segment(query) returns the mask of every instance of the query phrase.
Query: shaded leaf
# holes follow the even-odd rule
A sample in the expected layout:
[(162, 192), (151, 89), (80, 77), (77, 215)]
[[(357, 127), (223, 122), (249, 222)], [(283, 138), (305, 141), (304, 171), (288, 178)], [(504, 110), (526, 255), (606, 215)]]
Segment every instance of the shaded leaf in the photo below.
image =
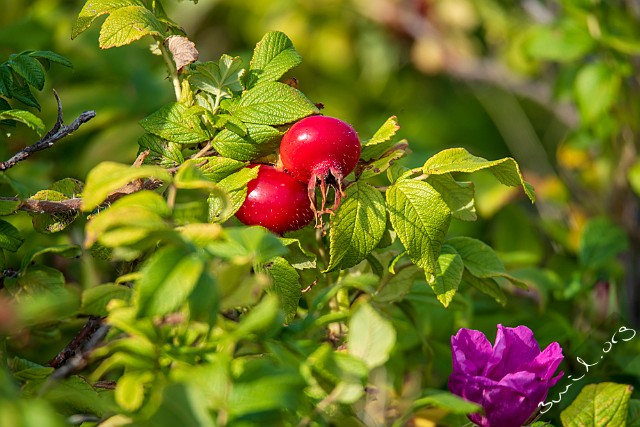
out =
[(298, 304), (301, 294), (301, 290), (299, 282), (299, 277), (296, 269), (291, 266), (288, 261), (281, 257), (277, 257), (265, 267), (265, 271), (270, 277), (273, 283), (274, 288), (284, 312), (285, 312), (285, 321), (288, 322), (292, 321), (297, 311)]
[(43, 66), (39, 61), (25, 53), (23, 53), (16, 55), (11, 55), (10, 59), (7, 63), (12, 70), (24, 79), (26, 83), (40, 90), (44, 89), (45, 77), (45, 72)]
[(189, 82), (196, 88), (220, 97), (232, 97), (234, 92), (240, 93), (243, 89), (240, 78), (243, 73), (242, 62), (241, 57), (233, 57), (224, 54), (218, 62), (207, 62), (196, 64), (191, 72), (189, 76)]

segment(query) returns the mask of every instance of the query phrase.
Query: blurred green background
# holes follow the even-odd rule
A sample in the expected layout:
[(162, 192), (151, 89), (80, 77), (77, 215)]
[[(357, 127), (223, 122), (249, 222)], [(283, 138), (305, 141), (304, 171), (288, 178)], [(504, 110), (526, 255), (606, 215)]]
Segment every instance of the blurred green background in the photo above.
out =
[[(444, 321), (483, 330), (493, 338), (496, 324), (531, 326), (542, 345), (558, 340), (570, 354), (599, 354), (598, 346), (622, 324), (638, 327), (639, 314), (638, 201), (634, 188), (640, 188), (636, 157), (640, 124), (637, 75), (640, 10), (633, 1), (600, 2), (596, 1), (402, 0), (220, 0), (201, 0), (197, 3), (166, 1), (165, 9), (195, 43), (202, 61), (217, 60), (223, 52), (249, 60), (254, 44), (269, 30), (285, 31), (303, 58), (303, 64), (291, 73), (309, 99), (325, 105), (324, 114), (348, 120), (365, 140), (391, 115), (398, 116), (401, 137), (408, 139), (413, 154), (403, 160), (409, 166), (421, 165), (429, 156), (447, 147), (463, 146), (475, 155), (491, 159), (513, 156), (521, 166), (526, 179), (536, 187), (538, 201), (532, 206), (518, 188), (508, 192), (489, 174), (474, 175), (479, 221), (472, 223), (454, 222), (451, 233), (478, 237), (496, 248), (513, 274), (530, 283), (533, 293), (511, 295), (506, 307), (500, 309), (494, 301), (464, 289), (457, 309), (447, 311), (434, 305), (422, 332), (446, 341), (450, 329), (437, 327)], [(98, 116), (69, 138), (8, 173), (33, 193), (64, 177), (83, 179), (91, 168), (105, 159), (131, 164), (137, 153), (137, 139), (144, 132), (137, 122), (173, 98), (162, 59), (149, 53), (149, 39), (105, 52), (98, 49), (98, 24), (71, 41), (71, 26), (85, 1), (57, 0), (26, 1), (0, 0), (0, 60), (25, 49), (52, 50), (72, 60), (74, 70), (53, 65), (44, 90), (38, 95), (46, 125), (56, 121), (52, 87), (60, 93), (67, 123), (84, 110), (95, 110)], [(616, 378), (629, 384), (639, 385), (638, 345), (630, 343), (589, 381)], [(19, 125), (13, 137), (0, 145), (0, 157), (5, 158), (36, 139), (33, 133)], [(435, 348), (437, 365), (445, 372), (450, 368), (446, 349)], [(604, 74), (588, 73), (594, 64), (603, 65)], [(568, 360), (567, 372), (581, 368)]]

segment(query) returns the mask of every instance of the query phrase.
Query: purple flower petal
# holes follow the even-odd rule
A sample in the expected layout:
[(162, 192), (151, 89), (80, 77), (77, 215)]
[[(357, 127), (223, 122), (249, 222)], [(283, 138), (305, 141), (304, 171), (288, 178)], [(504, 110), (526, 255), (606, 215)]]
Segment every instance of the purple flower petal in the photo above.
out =
[(509, 373), (516, 372), (521, 365), (531, 361), (540, 354), (540, 349), (535, 339), (532, 331), (527, 326), (519, 326), (515, 328), (504, 327), (499, 324), (495, 343), (492, 354), (483, 372), (485, 376), (498, 380)]
[(451, 338), (451, 342), (453, 357), (453, 370), (459, 372), (464, 372), (469, 375), (477, 375), (481, 372), (490, 356), (492, 351), (491, 344), (483, 333), (479, 331), (461, 328), (456, 335)]

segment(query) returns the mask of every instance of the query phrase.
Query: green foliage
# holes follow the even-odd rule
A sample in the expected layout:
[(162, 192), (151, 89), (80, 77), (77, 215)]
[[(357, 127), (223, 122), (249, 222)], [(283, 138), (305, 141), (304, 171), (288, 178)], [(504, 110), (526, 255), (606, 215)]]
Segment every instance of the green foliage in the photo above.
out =
[[(292, 123), (320, 112), (319, 96), (329, 107), (333, 97), (313, 88), (319, 81), (308, 81), (305, 93), (287, 75), (302, 62), (302, 55), (283, 31), (270, 31), (257, 44), (246, 67), (241, 56), (222, 54), (218, 60), (197, 60), (178, 71), (164, 41), (184, 30), (168, 16), (176, 7), (167, 2), (128, 0), (88, 0), (71, 30), (74, 39), (102, 18), (97, 45), (103, 49), (150, 41), (165, 61), (176, 100), (162, 105), (158, 97), (133, 114), (104, 112), (104, 120), (138, 159), (131, 165), (95, 157), (84, 183), (71, 177), (40, 184), (39, 177), (3, 174), (0, 229), (3, 279), (0, 295), (0, 425), (56, 426), (68, 423), (153, 426), (350, 425), (460, 425), (481, 408), (444, 391), (450, 366), (449, 339), (457, 328), (475, 323), (492, 330), (496, 323), (533, 323), (547, 340), (577, 341), (580, 332), (571, 332), (570, 316), (578, 315), (583, 328), (589, 292), (600, 283), (615, 283), (620, 274), (617, 257), (631, 247), (624, 228), (606, 216), (588, 220), (575, 234), (566, 236), (545, 219), (532, 226), (529, 202), (536, 198), (516, 159), (480, 147), (423, 150), (418, 139), (442, 139), (442, 134), (419, 135), (416, 117), (427, 120), (422, 99), (412, 104), (399, 72), (390, 87), (404, 102), (373, 105), (377, 117), (353, 122), (363, 129), (361, 157), (354, 173), (345, 178), (341, 203), (320, 226), (278, 236), (261, 227), (240, 227), (233, 216), (246, 200), (248, 183), (258, 175), (252, 163), (277, 165), (280, 140)], [(624, 92), (631, 69), (624, 56), (638, 51), (632, 27), (611, 28), (625, 20), (616, 13), (602, 14), (578, 2), (566, 2), (572, 14), (525, 31), (517, 41), (535, 73), (545, 61), (558, 61), (571, 80), (557, 92), (575, 101), (583, 126), (571, 137), (611, 137), (630, 115), (613, 124), (606, 119), (633, 99)], [(50, 51), (24, 51), (0, 65), (0, 125), (23, 123), (42, 136), (45, 122), (29, 111), (14, 109), (9, 100), (40, 108), (31, 88), (42, 90), (50, 62), (70, 67), (70, 61)], [(560, 416), (564, 425), (637, 422), (637, 403), (627, 385), (601, 384), (587, 387)], [(48, 363), (79, 331), (87, 316), (109, 327), (95, 342), (85, 336), (75, 374), (61, 375), (65, 370)], [(363, 87), (373, 75), (394, 61), (373, 31), (374, 39), (358, 41), (370, 59), (361, 63)], [(324, 44), (310, 58), (331, 57), (334, 74), (342, 74), (332, 28), (313, 38)], [(392, 115), (375, 131), (382, 105), (415, 118), (401, 132), (412, 141), (400, 139), (399, 119)], [(136, 136), (120, 133), (122, 116), (141, 121)], [(514, 202), (490, 223), (484, 207), (489, 198), (499, 207)], [(636, 164), (616, 177), (640, 189)], [(359, 88), (351, 87), (343, 94), (354, 104), (367, 103)], [(475, 33), (487, 35), (479, 45), (489, 46), (496, 29), (488, 24)], [(477, 3), (482, 15), (500, 14), (503, 6)], [(546, 181), (525, 169), (525, 176), (542, 187), (544, 208)], [(438, 0), (422, 20), (447, 10)], [(594, 37), (591, 13), (602, 23), (600, 37)], [(310, 20), (321, 28), (338, 14)], [(80, 150), (73, 146), (64, 162), (73, 163)], [(158, 74), (145, 71), (143, 79), (149, 83)], [(626, 361), (612, 357), (611, 364), (619, 368)], [(250, 11), (243, 11), (241, 23), (249, 22)], [(97, 69), (91, 79), (106, 77)], [(113, 109), (125, 111), (120, 99)], [(117, 68), (134, 66), (122, 60)]]

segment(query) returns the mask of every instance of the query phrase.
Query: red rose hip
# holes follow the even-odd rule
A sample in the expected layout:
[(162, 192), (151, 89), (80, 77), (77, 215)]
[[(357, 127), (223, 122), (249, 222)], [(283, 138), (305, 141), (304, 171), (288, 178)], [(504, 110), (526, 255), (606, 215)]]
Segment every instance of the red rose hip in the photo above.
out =
[(236, 213), (236, 217), (243, 223), (247, 225), (260, 225), (278, 234), (299, 229), (310, 223), (315, 215), (311, 207), (305, 185), (288, 174), (269, 165), (251, 165), (248, 167), (260, 167), (257, 178), (249, 182), (247, 196), (242, 206)]
[[(315, 207), (315, 184), (320, 183), (322, 199), (322, 205), (318, 213), (331, 212), (338, 207), (342, 194), (342, 179), (354, 169), (360, 157), (361, 145), (356, 131), (347, 123), (336, 118), (324, 116), (310, 116), (295, 123), (287, 132), (282, 139), (280, 147), (280, 158), (285, 169), (294, 177), (308, 184), (309, 197)], [(336, 196), (333, 208), (329, 210), (325, 208), (327, 185), (334, 187)]]

